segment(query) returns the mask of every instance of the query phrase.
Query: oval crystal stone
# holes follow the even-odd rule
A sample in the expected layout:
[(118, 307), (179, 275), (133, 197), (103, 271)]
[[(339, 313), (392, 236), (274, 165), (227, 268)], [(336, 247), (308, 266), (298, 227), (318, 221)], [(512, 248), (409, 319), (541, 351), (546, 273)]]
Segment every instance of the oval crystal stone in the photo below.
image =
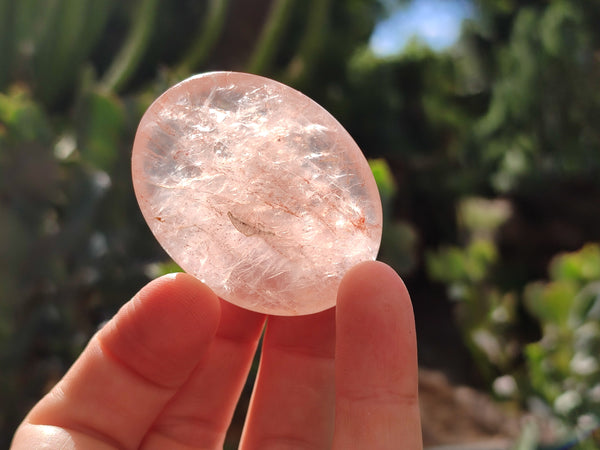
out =
[(167, 90), (147, 110), (138, 128), (133, 148), (132, 169), (134, 189), (143, 215), (154, 235), (170, 256), (186, 271), (203, 281), (221, 298), (244, 308), (267, 314), (298, 315), (314, 313), (334, 306), (338, 287), (344, 273), (356, 263), (376, 258), (381, 239), (382, 211), (378, 190), (366, 159), (349, 134), (327, 111), (303, 94), (278, 82), (260, 76), (233, 72), (213, 72), (192, 77)]

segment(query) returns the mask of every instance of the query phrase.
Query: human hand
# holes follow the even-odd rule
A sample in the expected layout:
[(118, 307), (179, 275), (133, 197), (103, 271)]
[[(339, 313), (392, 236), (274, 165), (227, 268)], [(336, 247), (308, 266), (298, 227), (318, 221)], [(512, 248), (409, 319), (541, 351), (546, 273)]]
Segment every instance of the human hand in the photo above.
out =
[[(104, 449), (123, 448), (166, 449), (221, 448), (256, 349), (266, 319), (264, 315), (244, 310), (218, 299), (208, 287), (188, 274), (164, 276), (148, 284), (97, 333), (63, 379), (32, 410), (18, 429), (12, 444), (13, 449), (61, 448)], [(417, 365), (414, 321), (409, 296), (402, 282), (392, 269), (380, 262), (368, 262), (357, 265), (347, 273), (340, 286), (336, 308), (312, 315), (295, 317), (268, 316), (260, 366), (240, 445), (241, 449), (301, 448), (370, 449), (422, 449), (417, 390)]]

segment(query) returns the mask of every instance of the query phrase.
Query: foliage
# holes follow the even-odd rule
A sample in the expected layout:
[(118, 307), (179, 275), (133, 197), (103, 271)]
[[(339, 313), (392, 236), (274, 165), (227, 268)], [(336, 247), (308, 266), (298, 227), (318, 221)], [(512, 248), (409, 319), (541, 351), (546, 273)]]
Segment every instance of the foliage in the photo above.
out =
[(492, 96), (488, 111), (478, 124), (476, 132), (483, 145), (483, 150), (494, 167), (492, 182), (496, 189), (506, 192), (524, 178), (551, 176), (582, 176), (596, 172), (600, 163), (600, 156), (597, 150), (600, 143), (593, 117), (597, 116), (600, 106), (600, 95), (595, 87), (597, 76), (597, 59), (594, 55), (598, 38), (589, 26), (590, 18), (598, 15), (598, 7), (577, 6), (567, 1), (554, 1), (543, 7), (537, 5), (521, 8), (515, 17), (509, 44), (498, 53), (498, 79), (492, 89)]
[(458, 303), (457, 317), (464, 339), (472, 353), (482, 375), (490, 382), (500, 373), (506, 373), (511, 367), (518, 352), (518, 345), (512, 332), (516, 320), (517, 308), (517, 298), (513, 292), (503, 292), (492, 275), (499, 259), (499, 253), (495, 239), (495, 234), (500, 226), (511, 216), (510, 205), (504, 200), (488, 200), (481, 198), (469, 198), (462, 201), (458, 209), (458, 220), (467, 239), (463, 246), (446, 246), (427, 254), (427, 268), (431, 279), (446, 283), (449, 297)]
[(529, 311), (541, 323), (542, 337), (540, 341), (528, 345), (525, 350), (532, 391), (550, 405), (555, 413), (573, 426), (597, 427), (600, 423), (600, 244), (588, 244), (576, 252), (560, 254), (553, 259), (550, 266), (550, 281), (528, 283), (524, 293), (524, 301)]
[[(542, 401), (552, 416), (562, 420), (566, 428), (557, 427), (556, 434), (563, 439), (581, 441), (576, 448), (595, 448), (587, 436), (600, 425), (600, 288), (600, 244), (587, 244), (578, 251), (557, 255), (550, 264), (550, 280), (527, 283), (522, 292), (502, 292), (493, 278), (498, 269), (497, 246), (493, 236), (473, 238), (479, 230), (493, 231), (488, 224), (493, 223), (497, 225), (508, 218), (504, 204), (470, 198), (462, 207), (459, 221), (472, 224), (468, 234), (472, 239), (463, 247), (455, 246), (443, 248), (427, 256), (428, 270), (432, 278), (448, 284), (449, 297), (459, 302), (457, 316), (461, 330), (482, 374), (493, 384), (498, 396), (516, 399), (526, 404), (532, 396)], [(520, 299), (541, 329), (540, 341), (522, 345), (515, 333), (518, 324), (517, 303)], [(537, 432), (527, 439), (527, 430), (518, 449), (537, 448), (538, 440)], [(519, 367), (514, 363), (522, 351), (525, 358), (526, 367)], [(469, 214), (483, 218), (482, 222), (466, 218)], [(502, 386), (516, 381), (517, 385), (508, 389)], [(487, 215), (480, 215), (484, 211), (493, 211)]]
[(383, 230), (381, 248), (378, 256), (380, 260), (386, 262), (405, 274), (408, 274), (415, 269), (418, 262), (416, 253), (417, 233), (410, 223), (405, 221), (392, 219), (392, 203), (397, 194), (396, 182), (387, 163), (384, 159), (374, 159), (369, 162), (380, 193), (383, 211)]

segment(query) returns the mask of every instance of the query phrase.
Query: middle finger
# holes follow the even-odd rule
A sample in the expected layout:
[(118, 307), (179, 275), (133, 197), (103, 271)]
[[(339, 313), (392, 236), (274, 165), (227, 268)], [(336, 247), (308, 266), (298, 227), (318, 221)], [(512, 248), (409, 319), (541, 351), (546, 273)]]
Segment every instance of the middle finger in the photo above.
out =
[(245, 449), (294, 448), (330, 448), (333, 436), (335, 387), (334, 382), (335, 318), (335, 307), (320, 313), (297, 317), (269, 317), (264, 339), (260, 365), (256, 383), (250, 405), (240, 448)]

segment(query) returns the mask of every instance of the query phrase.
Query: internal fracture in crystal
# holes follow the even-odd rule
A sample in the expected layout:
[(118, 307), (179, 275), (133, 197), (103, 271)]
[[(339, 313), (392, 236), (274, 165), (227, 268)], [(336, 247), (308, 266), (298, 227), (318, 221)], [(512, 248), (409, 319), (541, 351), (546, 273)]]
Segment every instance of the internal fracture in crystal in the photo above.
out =
[(132, 169), (135, 192), (142, 212), (151, 230), (167, 252), (184, 270), (202, 280), (222, 298), (244, 308), (268, 314), (295, 315), (314, 313), (334, 306), (338, 287), (344, 273), (355, 264), (376, 257), (381, 238), (382, 210), (376, 185), (366, 160), (355, 142), (339, 123), (319, 105), (299, 92), (278, 82), (254, 75), (231, 72), (214, 72), (189, 78), (168, 90), (152, 104), (141, 120), (133, 148)]

